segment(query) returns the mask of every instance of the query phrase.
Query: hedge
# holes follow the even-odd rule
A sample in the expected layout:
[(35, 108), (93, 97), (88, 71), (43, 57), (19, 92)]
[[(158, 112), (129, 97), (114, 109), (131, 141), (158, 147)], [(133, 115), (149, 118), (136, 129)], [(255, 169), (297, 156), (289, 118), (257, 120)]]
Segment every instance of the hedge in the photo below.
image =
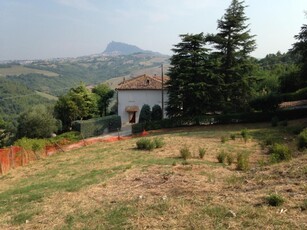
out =
[(280, 110), (273, 112), (255, 112), (235, 114), (208, 115), (189, 117), (180, 117), (168, 119), (164, 119), (160, 121), (156, 121), (148, 122), (141, 124), (134, 124), (132, 127), (132, 133), (139, 133), (144, 130), (148, 131), (149, 130), (153, 130), (165, 128), (171, 128), (187, 126), (202, 125), (220, 124), (243, 123), (266, 122), (271, 121), (273, 117), (278, 117), (279, 120), (289, 120), (307, 117), (307, 108), (301, 108), (303, 109), (287, 110)]
[(82, 120), (74, 121), (72, 125), (73, 129), (73, 130), (78, 131), (86, 138), (100, 135), (106, 132), (111, 132), (116, 131), (121, 128), (121, 117), (116, 115), (111, 115), (113, 116), (109, 116), (98, 118), (86, 120)]

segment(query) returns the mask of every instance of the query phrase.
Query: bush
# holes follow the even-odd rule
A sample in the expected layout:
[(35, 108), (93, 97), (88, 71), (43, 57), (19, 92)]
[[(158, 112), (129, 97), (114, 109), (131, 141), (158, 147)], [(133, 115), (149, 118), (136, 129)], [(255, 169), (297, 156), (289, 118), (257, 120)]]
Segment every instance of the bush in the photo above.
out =
[(139, 123), (145, 123), (150, 121), (151, 119), (151, 113), (150, 106), (148, 104), (144, 104), (141, 109), (139, 119)]
[(307, 129), (304, 129), (298, 136), (298, 149), (301, 150), (305, 148), (307, 148)]
[(155, 145), (156, 148), (161, 148), (165, 145), (165, 141), (164, 143), (163, 138), (154, 138), (153, 141)]
[(241, 135), (245, 142), (246, 143), (248, 139), (248, 130), (247, 129), (243, 129), (241, 132)]
[(282, 144), (279, 144), (275, 143), (272, 147), (270, 151), (270, 162), (273, 163), (277, 163), (282, 161), (286, 161), (290, 160), (292, 156), (290, 151), (288, 147)]
[(228, 154), (227, 154), (226, 158), (228, 165), (231, 165), (234, 161), (234, 155), (230, 153)]
[(230, 136), (231, 140), (235, 140), (236, 139), (236, 135), (235, 134), (231, 134)]
[(285, 127), (288, 126), (288, 121), (286, 120), (282, 121), (281, 121), (280, 125)]
[(225, 143), (227, 140), (228, 139), (224, 136), (222, 136), (221, 139), (221, 143)]
[(305, 199), (300, 206), (301, 210), (302, 211), (306, 211), (307, 209), (307, 199)]
[(285, 201), (284, 198), (277, 194), (272, 194), (266, 197), (266, 201), (270, 206), (274, 206), (274, 207), (282, 205), (284, 202)]
[(238, 154), (237, 155), (237, 170), (247, 171), (249, 168), (249, 154), (245, 153), (240, 153)]
[(202, 148), (199, 148), (199, 156), (202, 160), (203, 159), (206, 152), (206, 149)]
[(219, 154), (217, 155), (217, 159), (219, 163), (225, 163), (227, 156), (227, 154), (223, 151), (219, 152)]
[(78, 131), (82, 134), (84, 138), (96, 136), (100, 135), (107, 131), (111, 132), (116, 131), (121, 128), (121, 117), (116, 115), (111, 115), (113, 116), (109, 116), (98, 118), (86, 120), (74, 121), (72, 124), (73, 130)]
[(180, 148), (180, 153), (181, 159), (182, 157), (185, 161), (186, 160), (192, 156), (192, 155), (188, 147), (186, 146), (185, 146), (181, 149)]
[(154, 149), (155, 148), (156, 148), (154, 141), (150, 141), (152, 140), (145, 138), (143, 138), (141, 139), (136, 142), (137, 148), (137, 149), (144, 150), (148, 150), (150, 151)]
[(157, 105), (155, 105), (152, 107), (152, 111), (151, 115), (152, 121), (157, 121), (162, 120), (162, 110), (161, 106)]

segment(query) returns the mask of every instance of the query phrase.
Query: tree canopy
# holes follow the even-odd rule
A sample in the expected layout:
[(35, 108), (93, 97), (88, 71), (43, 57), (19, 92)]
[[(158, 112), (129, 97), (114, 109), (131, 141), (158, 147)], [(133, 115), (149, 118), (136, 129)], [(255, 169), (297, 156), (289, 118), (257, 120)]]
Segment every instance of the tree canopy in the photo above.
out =
[(107, 110), (111, 100), (113, 97), (115, 92), (106, 84), (100, 84), (93, 88), (92, 92), (98, 96), (98, 106), (99, 112), (102, 116), (106, 116), (107, 114)]
[(64, 130), (68, 129), (71, 125), (71, 122), (77, 120), (89, 119), (98, 115), (97, 100), (97, 96), (96, 98), (92, 92), (89, 89), (88, 90), (82, 82), (79, 86), (70, 89), (68, 93), (60, 97), (55, 106), (55, 114), (57, 118), (61, 120)]

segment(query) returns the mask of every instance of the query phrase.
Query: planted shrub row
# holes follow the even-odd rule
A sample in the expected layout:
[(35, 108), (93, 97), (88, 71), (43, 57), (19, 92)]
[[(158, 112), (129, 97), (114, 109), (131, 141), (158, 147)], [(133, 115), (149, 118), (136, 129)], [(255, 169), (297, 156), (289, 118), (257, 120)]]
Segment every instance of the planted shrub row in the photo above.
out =
[(137, 149), (144, 150), (152, 150), (156, 148), (162, 148), (165, 144), (162, 138), (156, 138), (152, 139), (146, 138), (140, 138), (136, 143)]
[(255, 112), (235, 114), (208, 115), (198, 116), (184, 117), (180, 117), (168, 119), (164, 119), (160, 121), (152, 121), (141, 124), (134, 124), (132, 127), (132, 133), (139, 133), (145, 130), (153, 130), (165, 128), (171, 128), (187, 126), (200, 125), (222, 124), (241, 123), (249, 123), (271, 121), (274, 116), (279, 120), (284, 121), (294, 119), (302, 118), (307, 116), (307, 108), (300, 108), (302, 109), (290, 110), (280, 110), (273, 112)]
[(113, 116), (108, 116), (104, 117), (85, 120), (74, 121), (72, 125), (74, 131), (79, 131), (85, 138), (90, 137), (97, 136), (102, 134), (105, 132), (111, 132), (116, 131), (121, 128), (121, 117), (116, 115), (111, 115)]

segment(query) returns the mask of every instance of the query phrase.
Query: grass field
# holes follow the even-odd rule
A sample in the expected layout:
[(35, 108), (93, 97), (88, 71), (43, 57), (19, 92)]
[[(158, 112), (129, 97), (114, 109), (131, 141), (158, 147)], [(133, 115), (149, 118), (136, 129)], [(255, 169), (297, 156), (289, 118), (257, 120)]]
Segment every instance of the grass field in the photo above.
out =
[[(307, 229), (307, 152), (298, 152), (295, 147), (296, 143), (294, 133), (307, 119), (289, 123), (288, 127), (271, 128), (269, 124), (253, 124), (188, 128), (152, 132), (148, 138), (162, 137), (165, 143), (164, 147), (148, 151), (136, 150), (137, 138), (111, 143), (99, 143), (76, 150), (51, 156), (10, 172), (0, 178), (0, 229)], [(287, 144), (295, 156), (291, 161), (272, 165), (266, 164), (268, 160), (267, 149), (260, 144), (268, 137)], [(236, 170), (236, 158), (233, 164), (218, 163), (216, 156), (222, 151), (235, 155), (239, 153), (248, 154), (250, 169), (246, 171)], [(286, 200), (281, 206), (275, 207), (267, 205), (266, 197), (272, 194), (277, 194)], [(185, 162), (180, 156), (180, 149), (186, 147), (192, 152), (192, 157)], [(242, 138), (240, 131), (247, 127), (249, 137), (246, 143)], [(199, 148), (204, 148), (206, 152), (203, 159), (199, 158), (198, 153)]]
[(26, 67), (19, 65), (13, 65), (13, 66), (6, 68), (0, 68), (0, 77), (2, 77), (12, 75), (16, 75), (18, 76), (24, 74), (36, 73), (37, 74), (42, 74), (46, 76), (53, 77), (59, 76), (58, 74), (53, 72), (42, 70), (35, 69)]

